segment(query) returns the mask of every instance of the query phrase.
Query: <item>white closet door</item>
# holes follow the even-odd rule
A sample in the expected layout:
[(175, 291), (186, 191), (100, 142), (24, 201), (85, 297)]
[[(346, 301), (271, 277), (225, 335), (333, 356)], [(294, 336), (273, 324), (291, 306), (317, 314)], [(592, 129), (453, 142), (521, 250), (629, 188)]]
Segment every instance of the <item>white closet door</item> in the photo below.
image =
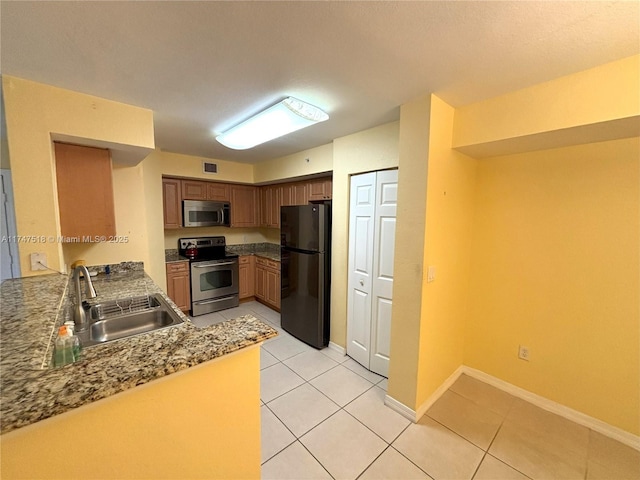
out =
[(388, 375), (390, 341), (395, 237), (395, 227), (397, 203), (397, 169), (360, 175), (351, 177), (348, 280), (347, 349), (347, 354), (368, 369), (385, 376)]
[(374, 218), (375, 210), (375, 189), (376, 173), (351, 176), (349, 240), (348, 281), (347, 345), (347, 354), (356, 361), (369, 368), (370, 345), (371, 335), (371, 295), (372, 281), (371, 276), (373, 265)]
[(388, 376), (390, 343), (393, 278), (397, 200), (397, 170), (377, 172), (376, 189), (376, 199), (374, 237), (374, 253), (371, 304), (371, 321), (370, 370), (384, 376)]

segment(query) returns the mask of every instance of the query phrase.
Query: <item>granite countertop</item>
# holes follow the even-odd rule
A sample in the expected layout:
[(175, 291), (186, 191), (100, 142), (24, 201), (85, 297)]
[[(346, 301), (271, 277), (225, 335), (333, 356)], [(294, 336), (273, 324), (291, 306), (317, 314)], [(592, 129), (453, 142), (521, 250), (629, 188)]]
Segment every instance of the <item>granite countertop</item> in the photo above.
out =
[(65, 310), (68, 304), (69, 276), (56, 274), (4, 281), (0, 287), (2, 307), (0, 319), (0, 433), (5, 433), (112, 395), (260, 342), (277, 335), (277, 330), (249, 315), (200, 329), (194, 326), (190, 321), (144, 272), (141, 264), (128, 264), (132, 267), (119, 271), (114, 268), (109, 276), (103, 273), (92, 279), (100, 301), (131, 296), (160, 293), (183, 320), (183, 324), (84, 349), (81, 360), (61, 368), (51, 368), (52, 345), (59, 325), (63, 323)]
[[(279, 262), (281, 260), (280, 255), (280, 245), (268, 243), (254, 243), (250, 244), (226, 245), (226, 251), (230, 253), (235, 253), (239, 255), (255, 255)], [(188, 257), (180, 256), (177, 249), (167, 249), (165, 252), (165, 262), (168, 263), (188, 261)]]
[(280, 253), (280, 245), (268, 243), (253, 243), (255, 244), (233, 245), (227, 245), (227, 251), (235, 253), (239, 255), (255, 255), (279, 262), (281, 260)]

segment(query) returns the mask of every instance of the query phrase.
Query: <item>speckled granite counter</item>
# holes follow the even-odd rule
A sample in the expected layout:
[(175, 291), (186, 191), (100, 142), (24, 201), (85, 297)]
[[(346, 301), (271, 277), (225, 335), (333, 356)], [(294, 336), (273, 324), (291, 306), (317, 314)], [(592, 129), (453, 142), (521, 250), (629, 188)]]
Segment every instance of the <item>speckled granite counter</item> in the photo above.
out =
[(177, 249), (167, 249), (169, 250), (165, 250), (165, 263), (171, 263), (175, 262), (188, 261), (189, 259), (179, 254)]
[(246, 316), (200, 329), (195, 327), (142, 270), (135, 269), (127, 271), (99, 275), (93, 279), (100, 301), (117, 298), (160, 292), (183, 320), (183, 324), (85, 349), (81, 360), (61, 368), (49, 368), (53, 342), (57, 326), (62, 323), (65, 307), (68, 303), (68, 276), (56, 274), (5, 281), (0, 288), (2, 307), (0, 319), (0, 416), (1, 420), (0, 433), (5, 433), (95, 401), (271, 338), (277, 334), (273, 328), (251, 316)]
[(280, 245), (268, 243), (255, 243), (253, 244), (227, 245), (227, 251), (235, 253), (239, 255), (254, 255), (264, 257), (271, 260), (280, 261)]

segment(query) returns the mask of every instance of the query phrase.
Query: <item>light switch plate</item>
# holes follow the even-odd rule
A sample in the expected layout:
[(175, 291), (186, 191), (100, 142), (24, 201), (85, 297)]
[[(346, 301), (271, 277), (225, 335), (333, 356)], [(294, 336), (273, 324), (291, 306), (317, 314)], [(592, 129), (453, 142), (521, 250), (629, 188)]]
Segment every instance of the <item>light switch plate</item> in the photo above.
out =
[(430, 266), (429, 265), (428, 270), (427, 282), (432, 282), (435, 280), (435, 276), (436, 272), (435, 266)]

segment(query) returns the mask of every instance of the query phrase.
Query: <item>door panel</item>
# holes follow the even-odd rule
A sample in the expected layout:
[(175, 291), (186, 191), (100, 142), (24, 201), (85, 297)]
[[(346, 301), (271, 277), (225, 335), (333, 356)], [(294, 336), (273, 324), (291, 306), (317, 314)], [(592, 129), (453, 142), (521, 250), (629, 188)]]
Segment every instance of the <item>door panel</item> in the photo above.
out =
[(372, 303), (371, 328), (372, 336), (371, 341), (370, 370), (388, 377), (392, 301), (393, 279), (393, 269), (395, 245), (395, 234), (397, 203), (397, 170), (377, 172), (376, 185), (376, 197), (374, 243), (374, 275), (372, 281)]
[(375, 207), (374, 203), (375, 189), (375, 173), (351, 176), (348, 278), (347, 354), (360, 363), (368, 368), (370, 352), (371, 302), (371, 275), (373, 264), (373, 258), (372, 254)]
[[(357, 318), (361, 319), (370, 317), (369, 309), (370, 297), (366, 292), (358, 290), (353, 290), (352, 314), (353, 318)], [(354, 322), (351, 341), (354, 343), (354, 346), (362, 349), (368, 358), (368, 347), (370, 336), (369, 323), (365, 322)]]
[[(390, 345), (390, 335), (391, 323), (392, 301), (386, 298), (378, 297), (377, 309), (377, 316), (374, 322), (375, 328), (372, 332), (372, 356), (370, 362), (370, 368), (377, 373), (388, 376), (388, 368)], [(385, 370), (385, 363), (387, 366)]]

